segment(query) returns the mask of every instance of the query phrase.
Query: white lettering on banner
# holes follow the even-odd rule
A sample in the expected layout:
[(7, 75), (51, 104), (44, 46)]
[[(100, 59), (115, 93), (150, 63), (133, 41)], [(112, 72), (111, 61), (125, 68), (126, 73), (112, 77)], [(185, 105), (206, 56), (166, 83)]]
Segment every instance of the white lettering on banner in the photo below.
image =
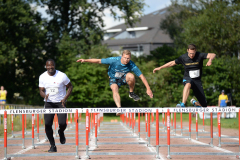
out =
[(7, 127), (7, 118), (4, 118), (4, 127), (6, 133)]
[(89, 124), (88, 120), (89, 122), (88, 118), (90, 117), (86, 116), (86, 128), (88, 131), (88, 122)]
[(169, 131), (170, 123), (170, 117), (171, 116), (167, 115), (167, 125)]
[(35, 119), (33, 114), (32, 117), (32, 126), (34, 123), (34, 119)]
[(218, 112), (218, 125), (220, 125), (220, 114)]
[[(164, 113), (166, 113), (168, 109), (169, 109), (170, 113), (174, 112), (178, 113), (201, 112), (199, 113), (207, 112), (205, 113), (217, 112), (221, 112), (219, 113), (226, 112), (234, 112), (234, 113), (239, 111), (239, 108), (235, 107), (227, 107), (223, 108), (215, 107), (210, 107), (204, 108), (206, 107), (196, 108), (189, 108), (185, 107), (187, 108), (116, 108), (117, 109), (109, 108), (88, 108), (89, 112), (92, 113), (115, 113), (119, 112), (126, 113), (155, 113), (157, 109), (162, 112), (162, 116), (163, 118), (165, 117)], [(82, 113), (86, 113), (87, 108), (62, 108), (46, 109), (47, 108), (43, 109), (7, 109), (7, 114), (45, 114), (64, 113), (75, 113), (76, 109)], [(4, 111), (6, 110), (0, 110), (0, 114), (4, 114)], [(173, 118), (173, 116), (171, 113), (171, 117)]]

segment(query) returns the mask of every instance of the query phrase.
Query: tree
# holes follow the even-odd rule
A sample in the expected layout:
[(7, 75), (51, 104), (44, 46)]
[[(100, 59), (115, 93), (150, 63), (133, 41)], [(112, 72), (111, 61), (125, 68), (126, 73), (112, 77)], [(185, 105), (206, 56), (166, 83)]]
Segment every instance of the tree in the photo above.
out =
[(25, 103), (31, 104), (36, 103), (39, 98), (36, 98), (36, 92), (39, 90), (36, 88), (39, 74), (44, 69), (43, 67), (44, 63), (43, 62), (44, 54), (42, 54), (44, 42), (45, 42), (45, 30), (42, 25), (42, 20), (40, 14), (36, 13), (32, 10), (30, 6), (27, 2), (19, 0), (15, 0), (9, 1), (0, 0), (0, 21), (1, 19), (0, 28), (1, 28), (0, 32), (1, 36), (0, 41), (0, 64), (1, 72), (0, 77), (2, 86), (3, 84), (8, 91), (7, 102), (15, 102), (12, 98), (15, 92), (22, 93), (19, 95), (24, 97)]
[(170, 15), (166, 17), (166, 19), (161, 22), (161, 28), (165, 30), (165, 32), (169, 34), (179, 48), (184, 47), (188, 44), (194, 43), (198, 46), (198, 50), (203, 51), (207, 51), (216, 52), (217, 55), (235, 55), (240, 48), (239, 42), (240, 36), (239, 32), (240, 28), (238, 23), (240, 19), (239, 11), (240, 9), (240, 1), (221, 0), (211, 1), (205, 0), (197, 1), (185, 0), (180, 3), (179, 1), (175, 0), (170, 8)]
[[(92, 45), (100, 44), (103, 38), (104, 30), (103, 31), (104, 23), (103, 18), (105, 9), (109, 9), (112, 15), (116, 19), (124, 19), (126, 23), (131, 26), (136, 22), (139, 21), (139, 17), (143, 14), (143, 8), (145, 4), (142, 0), (123, 0), (119, 1), (101, 0), (94, 0), (90, 1), (86, 0), (65, 0), (61, 1), (55, 0), (50, 1), (42, 0), (36, 0), (38, 5), (44, 5), (48, 8), (46, 11), (51, 18), (45, 25), (48, 31), (47, 36), (49, 42), (46, 47), (47, 55), (56, 59), (59, 64), (72, 62), (65, 58), (63, 62), (61, 57), (63, 52), (60, 52), (58, 46), (64, 46), (60, 44), (62, 43), (70, 49), (67, 50), (72, 50), (74, 45), (70, 44), (73, 42), (81, 41), (81, 47), (86, 48), (86, 50), (81, 50), (81, 52), (75, 52), (75, 55), (71, 54), (74, 57), (80, 54), (88, 54), (89, 50), (90, 50)], [(70, 38), (68, 42), (64, 40), (64, 36)], [(123, 14), (121, 15), (117, 14), (118, 9)]]

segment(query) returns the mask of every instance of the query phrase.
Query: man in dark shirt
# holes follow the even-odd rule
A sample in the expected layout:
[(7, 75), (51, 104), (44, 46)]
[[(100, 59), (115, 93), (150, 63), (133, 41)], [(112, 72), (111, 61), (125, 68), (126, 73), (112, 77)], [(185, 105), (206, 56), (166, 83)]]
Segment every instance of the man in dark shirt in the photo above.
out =
[(201, 79), (202, 74), (203, 60), (205, 59), (209, 59), (209, 60), (206, 65), (206, 66), (210, 66), (212, 64), (212, 60), (215, 58), (216, 54), (212, 53), (201, 53), (196, 51), (197, 49), (195, 45), (193, 44), (189, 44), (191, 45), (188, 45), (187, 53), (184, 54), (175, 60), (169, 62), (159, 67), (154, 69), (153, 72), (154, 73), (158, 70), (174, 66), (178, 64), (182, 64), (184, 67), (183, 85), (184, 85), (182, 102), (180, 102), (179, 106), (184, 107), (190, 92), (190, 89), (192, 89), (195, 96), (198, 99), (199, 103), (194, 100), (190, 101), (196, 106), (198, 106), (207, 107), (207, 103), (205, 95), (203, 89)]

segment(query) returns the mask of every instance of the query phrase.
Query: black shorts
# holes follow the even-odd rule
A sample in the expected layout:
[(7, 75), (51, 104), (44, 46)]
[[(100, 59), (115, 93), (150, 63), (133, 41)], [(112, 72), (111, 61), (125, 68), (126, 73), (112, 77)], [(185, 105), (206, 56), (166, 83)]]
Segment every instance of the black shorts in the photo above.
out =
[(126, 74), (124, 74), (121, 78), (117, 79), (111, 79), (110, 77), (109, 82), (110, 88), (112, 84), (117, 84), (119, 88), (123, 85), (126, 85), (127, 84), (126, 79)]
[(192, 89), (194, 94), (198, 101), (201, 105), (203, 107), (207, 107), (207, 103), (206, 99), (202, 85), (202, 83), (200, 79), (193, 79), (189, 77), (184, 77), (183, 79), (183, 83), (184, 87), (187, 83), (190, 83), (191, 85), (191, 89)]

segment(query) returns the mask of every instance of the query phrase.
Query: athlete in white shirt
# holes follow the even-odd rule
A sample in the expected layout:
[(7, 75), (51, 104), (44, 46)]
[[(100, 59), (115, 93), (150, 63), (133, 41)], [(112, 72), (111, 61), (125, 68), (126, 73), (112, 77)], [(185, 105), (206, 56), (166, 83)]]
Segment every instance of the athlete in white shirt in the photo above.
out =
[[(66, 75), (66, 74), (62, 72), (55, 69), (55, 64), (54, 60), (50, 59), (46, 61), (46, 67), (47, 71), (40, 75), (39, 80), (39, 89), (41, 97), (43, 97), (45, 102), (45, 108), (64, 108), (66, 107), (65, 103), (67, 99), (70, 95), (72, 91), (73, 87), (69, 79)], [(45, 130), (51, 146), (49, 151), (47, 152), (57, 152), (57, 149), (55, 145), (55, 141), (53, 137), (53, 132), (52, 127), (54, 116), (56, 114), (46, 114), (44, 115), (45, 123)], [(64, 133), (64, 129), (65, 130), (67, 126), (66, 122), (67, 114), (65, 113), (59, 113), (61, 114), (57, 114), (58, 118), (59, 125), (59, 129), (58, 131), (60, 139), (61, 144), (65, 144), (66, 140)], [(66, 87), (67, 89), (68, 87), (67, 92), (66, 91)]]

